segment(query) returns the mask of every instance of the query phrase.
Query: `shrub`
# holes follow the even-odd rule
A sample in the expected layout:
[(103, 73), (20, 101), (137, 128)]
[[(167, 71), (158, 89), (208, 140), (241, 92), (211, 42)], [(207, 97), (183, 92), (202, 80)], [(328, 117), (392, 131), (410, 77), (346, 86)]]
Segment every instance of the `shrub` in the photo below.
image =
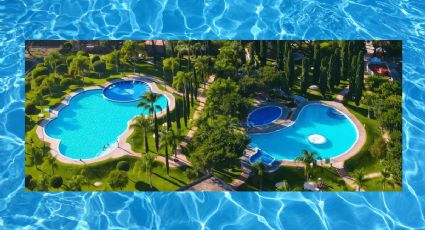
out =
[(60, 87), (63, 88), (65, 88), (69, 86), (73, 83), (73, 79), (69, 78), (65, 78), (61, 79), (60, 83)]
[(73, 60), (75, 56), (76, 55), (70, 55), (66, 58), (66, 62), (67, 66), (71, 66), (70, 65)]
[(117, 171), (112, 171), (109, 175), (109, 183), (112, 188), (119, 188), (122, 190), (128, 183), (128, 177), (127, 172), (115, 170)]
[(39, 64), (31, 71), (31, 75), (33, 79), (37, 78), (39, 76), (44, 75), (48, 75), (49, 73), (48, 68), (41, 64)]
[(26, 175), (25, 178), (25, 187), (30, 190), (34, 190), (37, 187), (38, 183), (36, 179), (35, 179), (30, 175)]
[(187, 169), (187, 177), (192, 180), (193, 179), (195, 179), (199, 177), (199, 171), (195, 169), (189, 168), (191, 169)]
[(50, 185), (54, 188), (58, 188), (62, 186), (63, 182), (63, 180), (61, 176), (56, 176), (58, 175), (54, 176), (53, 176), (50, 182)]
[(145, 191), (156, 190), (156, 188), (154, 187), (151, 188), (149, 184), (142, 181), (137, 181), (135, 184), (135, 188), (139, 191)]
[(116, 169), (119, 170), (124, 171), (128, 171), (130, 169), (130, 165), (128, 161), (119, 161), (117, 164)]
[(98, 55), (94, 55), (91, 59), (91, 63), (96, 63), (94, 62), (100, 61), (100, 57)]
[(57, 72), (63, 74), (68, 73), (68, 66), (65, 64), (59, 64), (57, 67)]
[(61, 49), (59, 51), (60, 53), (66, 55), (64, 54), (69, 54), (72, 50), (72, 44), (69, 42), (64, 42), (64, 44), (63, 44)]
[(27, 101), (25, 105), (25, 113), (30, 115), (34, 115), (39, 113), (40, 111), (41, 110), (37, 109), (35, 104), (34, 101)]
[(99, 60), (93, 63), (93, 68), (95, 71), (96, 72), (100, 74), (101, 73), (105, 73), (106, 71), (106, 63), (103, 61)]
[(85, 51), (80, 50), (80, 51), (77, 52), (77, 56), (85, 56), (89, 57), (89, 53)]

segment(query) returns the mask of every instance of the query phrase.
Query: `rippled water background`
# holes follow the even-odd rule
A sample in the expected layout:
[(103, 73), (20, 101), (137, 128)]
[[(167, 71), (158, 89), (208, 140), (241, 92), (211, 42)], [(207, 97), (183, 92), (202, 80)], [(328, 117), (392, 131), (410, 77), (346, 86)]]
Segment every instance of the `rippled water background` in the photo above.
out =
[[(273, 1), (218, 1), (204, 0), (133, 1), (115, 0), (109, 3), (105, 0), (92, 0), (36, 1), (2, 0), (0, 4), (0, 213), (0, 229), (20, 229), (24, 226), (71, 229), (76, 228), (104, 229), (108, 227), (121, 228), (195, 228), (222, 229), (247, 228), (257, 229), (264, 228), (274, 229), (300, 227), (316, 229), (342, 229), (425, 228), (424, 208), (425, 182), (424, 138), (425, 98), (425, 1), (410, 1), (353, 1), (347, 0), (318, 2), (309, 0)], [(145, 39), (149, 38), (164, 39), (379, 39), (402, 39), (404, 43), (403, 95), (404, 155), (404, 184), (402, 193), (176, 193), (24, 193), (24, 155), (23, 151), (24, 119), (23, 113), (24, 91), (24, 39)]]

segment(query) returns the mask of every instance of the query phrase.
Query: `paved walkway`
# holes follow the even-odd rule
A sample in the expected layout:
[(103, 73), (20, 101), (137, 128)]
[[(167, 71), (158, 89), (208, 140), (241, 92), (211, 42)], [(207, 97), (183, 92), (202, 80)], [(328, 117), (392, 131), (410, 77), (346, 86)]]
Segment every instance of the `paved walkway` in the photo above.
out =
[[(205, 106), (206, 98), (206, 91), (211, 84), (215, 79), (215, 75), (211, 75), (207, 81), (205, 85), (205, 88), (200, 88), (198, 92), (198, 97), (199, 105), (196, 109), (191, 120), (192, 121), (197, 120)], [(184, 139), (180, 143), (176, 149), (177, 160), (180, 161), (189, 166), (191, 166), (190, 162), (182, 152), (183, 148), (186, 147), (198, 129), (197, 125), (192, 127), (187, 134)]]

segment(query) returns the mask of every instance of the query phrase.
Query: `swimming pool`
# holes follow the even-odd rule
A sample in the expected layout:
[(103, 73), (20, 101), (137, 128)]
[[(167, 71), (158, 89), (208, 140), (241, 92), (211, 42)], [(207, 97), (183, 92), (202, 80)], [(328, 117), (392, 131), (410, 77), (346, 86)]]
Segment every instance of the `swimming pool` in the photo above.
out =
[(148, 84), (146, 82), (133, 80), (135, 81), (121, 81), (111, 84), (104, 89), (103, 91), (104, 97), (112, 101), (121, 102), (127, 102), (139, 100), (150, 88)]
[(282, 108), (278, 106), (265, 106), (256, 109), (249, 114), (248, 117), (248, 125), (253, 126), (257, 126), (266, 125), (271, 123), (281, 117), (282, 113)]
[[(269, 133), (254, 133), (248, 134), (251, 139), (250, 146), (260, 148), (278, 160), (293, 160), (301, 154), (301, 150), (305, 149), (309, 151), (316, 151), (323, 159), (336, 157), (348, 151), (356, 143), (358, 136), (358, 131), (354, 124), (346, 115), (332, 107), (317, 103), (313, 103), (303, 107), (299, 113), (294, 124), (288, 127)], [(315, 143), (310, 140), (319, 137), (320, 141)], [(322, 141), (320, 137), (325, 138)]]
[(271, 166), (275, 159), (270, 155), (266, 153), (262, 150), (261, 149), (257, 149), (255, 153), (249, 158), (249, 161), (251, 164), (258, 163), (261, 161), (265, 164), (269, 166)]
[[(117, 102), (106, 99), (103, 94), (102, 89), (95, 89), (86, 91), (76, 95), (70, 100), (68, 105), (61, 110), (56, 118), (49, 122), (45, 128), (45, 134), (52, 138), (60, 140), (59, 149), (60, 153), (66, 157), (73, 159), (92, 159), (100, 156), (106, 153), (111, 149), (116, 146), (118, 137), (125, 132), (129, 121), (138, 115), (148, 115), (148, 110), (135, 106), (141, 101), (123, 102)], [(158, 101), (154, 104), (161, 106), (162, 110), (165, 109), (168, 101), (166, 96), (160, 96)], [(158, 108), (155, 112), (161, 112)], [(147, 86), (146, 90), (150, 89)]]

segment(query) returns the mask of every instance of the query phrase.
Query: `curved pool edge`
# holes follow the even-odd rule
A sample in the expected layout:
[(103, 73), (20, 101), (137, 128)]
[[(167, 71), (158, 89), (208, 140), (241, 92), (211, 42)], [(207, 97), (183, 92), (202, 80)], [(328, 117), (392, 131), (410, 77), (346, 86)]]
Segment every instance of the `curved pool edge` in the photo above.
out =
[[(135, 156), (139, 156), (141, 155), (131, 150), (131, 146), (127, 141), (128, 137), (132, 134), (133, 130), (130, 126), (136, 118), (137, 116), (131, 119), (127, 122), (127, 126), (124, 132), (117, 137), (118, 145), (108, 151), (97, 157), (89, 159), (75, 159), (67, 157), (60, 152), (59, 147), (61, 140), (50, 137), (45, 131), (45, 127), (52, 121), (56, 119), (62, 109), (69, 105), (70, 101), (76, 96), (83, 93), (94, 90), (101, 90), (110, 85), (120, 81), (133, 80), (144, 81), (150, 88), (152, 92), (160, 94), (167, 98), (170, 111), (175, 110), (175, 97), (169, 92), (159, 89), (157, 85), (161, 82), (148, 76), (142, 76), (130, 75), (119, 79), (115, 79), (109, 82), (104, 83), (102, 86), (92, 86), (76, 90), (66, 95), (64, 100), (57, 106), (50, 110), (50, 118), (45, 118), (37, 125), (36, 132), (39, 139), (50, 144), (50, 154), (62, 163), (83, 165), (81, 164), (88, 164), (103, 161), (112, 158), (118, 158), (126, 155)], [(167, 114), (164, 108), (161, 112), (157, 113), (157, 117), (161, 117)]]
[(263, 105), (259, 105), (261, 106), (255, 108), (250, 111), (247, 117), (247, 121), (249, 121), (249, 119), (253, 113), (260, 109), (261, 109), (269, 107), (275, 107), (279, 108), (280, 112), (279, 116), (277, 117), (273, 120), (267, 123), (258, 125), (253, 125), (253, 127), (264, 127), (274, 123), (274, 122), (282, 117), (283, 113), (283, 109), (284, 109), (281, 105), (275, 104), (267, 104)]
[[(298, 116), (305, 107), (309, 105), (318, 104), (325, 106), (331, 107), (342, 113), (353, 125), (355, 128), (357, 136), (356, 140), (350, 148), (346, 151), (334, 157), (329, 158), (331, 163), (333, 167), (343, 168), (345, 161), (357, 154), (365, 144), (367, 135), (364, 126), (342, 103), (334, 101), (309, 101), (298, 105), (295, 111), (291, 115), (289, 119), (294, 123), (289, 125), (285, 125), (279, 124), (277, 128), (276, 127), (270, 131), (265, 131), (247, 132), (251, 135), (260, 135), (266, 133), (271, 133), (276, 132), (291, 126), (295, 124)], [(280, 159), (282, 166), (298, 166), (303, 165), (294, 160), (288, 159)], [(325, 159), (321, 162), (324, 163)]]

